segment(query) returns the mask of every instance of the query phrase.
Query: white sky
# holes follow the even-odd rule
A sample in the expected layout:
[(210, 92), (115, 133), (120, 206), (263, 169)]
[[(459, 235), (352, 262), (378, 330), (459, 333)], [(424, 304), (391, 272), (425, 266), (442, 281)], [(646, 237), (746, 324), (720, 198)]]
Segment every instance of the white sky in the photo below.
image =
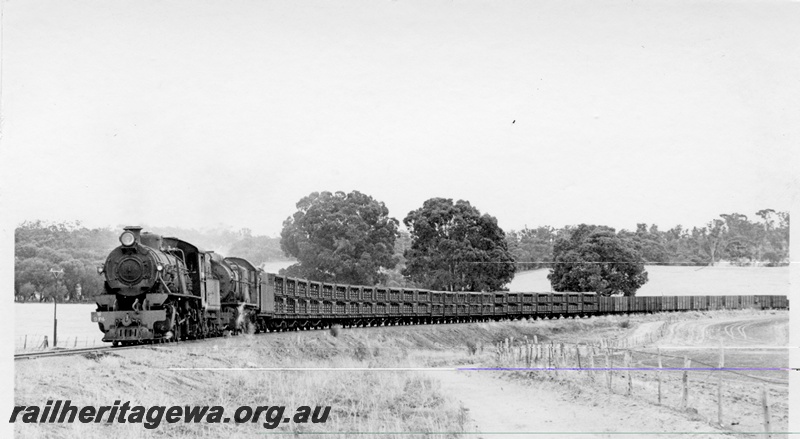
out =
[(638, 223), (700, 225), (722, 213), (739, 212), (752, 216), (760, 208), (787, 210), (797, 191), (800, 77), (800, 4), (780, 2), (723, 3), (663, 1), (324, 1), (65, 1), (9, 0), (3, 4), (1, 199), (7, 227), (27, 219), (80, 220), (91, 227), (142, 224), (203, 228), (222, 224), (276, 236), (300, 198), (314, 191), (358, 190), (384, 202), (398, 220), (433, 196), (468, 200), (482, 211), (496, 216), (504, 229), (587, 222), (631, 229)]

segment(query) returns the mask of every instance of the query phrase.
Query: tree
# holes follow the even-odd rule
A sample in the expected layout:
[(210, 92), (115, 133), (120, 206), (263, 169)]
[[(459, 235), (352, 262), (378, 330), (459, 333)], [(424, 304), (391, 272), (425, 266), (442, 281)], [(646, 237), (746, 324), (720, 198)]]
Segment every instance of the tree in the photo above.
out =
[(790, 231), (790, 212), (778, 212), (779, 224), (775, 231), (772, 241), (772, 246), (777, 249), (777, 254), (778, 258), (777, 262), (771, 261), (775, 265), (789, 265)]
[(43, 301), (48, 301), (52, 299), (60, 301), (65, 301), (68, 295), (68, 291), (66, 287), (63, 283), (56, 283), (54, 282), (44, 288), (43, 293)]
[(615, 234), (614, 228), (582, 224), (575, 228), (565, 229), (556, 240), (554, 247), (554, 265), (548, 276), (554, 291), (596, 292), (601, 295), (623, 294), (632, 297), (640, 287), (646, 283), (648, 279), (640, 249), (633, 239)]
[(36, 289), (30, 282), (25, 283), (19, 288), (18, 295), (23, 301), (27, 301), (36, 293)]
[(525, 228), (519, 231), (510, 231), (506, 237), (509, 249), (517, 262), (516, 265), (517, 270), (527, 270), (540, 268), (544, 266), (549, 266), (552, 260), (552, 253), (556, 230), (548, 225), (534, 229)]
[(632, 233), (625, 230), (619, 231), (619, 236), (632, 239), (638, 246), (642, 254), (643, 259), (649, 264), (665, 264), (669, 263), (669, 256), (665, 247), (663, 234), (658, 230), (658, 226), (654, 224), (648, 228), (646, 223), (638, 223), (636, 232)]
[(715, 219), (708, 223), (706, 227), (700, 228), (693, 228), (692, 233), (692, 238), (697, 242), (699, 249), (708, 259), (708, 265), (714, 266), (716, 262), (720, 260), (723, 253), (728, 243), (729, 236), (727, 232), (727, 226), (724, 220)]
[(724, 251), (724, 257), (736, 265), (750, 265), (753, 261), (758, 259), (758, 235), (760, 227), (756, 224), (749, 221), (746, 215), (735, 213), (730, 214), (721, 214), (720, 216), (725, 222), (726, 226), (727, 242)]
[(758, 225), (757, 242), (758, 240), (758, 255), (757, 260), (767, 262), (767, 266), (776, 266), (788, 264), (789, 251), (789, 227), (790, 219), (789, 212), (777, 212), (773, 209), (764, 209), (757, 212), (756, 214), (763, 219), (764, 223)]
[(340, 192), (315, 192), (300, 200), (296, 206), (298, 210), (293, 216), (284, 221), (280, 245), (286, 255), (296, 258), (299, 262), (280, 272), (287, 275), (307, 278), (313, 280), (356, 284), (373, 285), (382, 281), (384, 277), (380, 268), (392, 268), (398, 263), (393, 251), (398, 233), (398, 220), (388, 217), (388, 210), (383, 203), (357, 191), (347, 194)]
[(77, 222), (48, 224), (40, 221), (22, 223), (15, 231), (15, 290), (19, 291), (22, 286), (28, 283), (40, 292), (52, 286), (52, 276), (49, 269), (60, 267), (66, 271), (62, 287), (66, 288), (68, 294), (75, 297), (77, 285), (81, 285), (82, 296), (88, 297), (102, 292), (102, 277), (97, 275), (96, 268), (104, 260), (111, 249), (118, 245), (117, 232), (107, 229), (87, 229)]
[(694, 228), (691, 233), (681, 225), (677, 225), (663, 234), (665, 242), (664, 247), (668, 255), (668, 261), (669, 265), (706, 265), (706, 255), (701, 251), (699, 243), (694, 238), (694, 233), (698, 229)]
[(382, 270), (384, 277), (381, 286), (396, 288), (418, 288), (419, 286), (402, 275), (406, 265), (406, 260), (404, 256), (405, 251), (411, 248), (411, 237), (408, 231), (400, 229), (395, 244), (394, 251), (394, 255), (398, 262), (394, 268)]
[(433, 198), (424, 202), (421, 208), (409, 213), (403, 221), (412, 236), (412, 247), (405, 252), (406, 264), (404, 275), (425, 288), (454, 291), (488, 291), (499, 290), (513, 278), (515, 270), (513, 257), (509, 251), (503, 230), (499, 227), (495, 218), (487, 214), (483, 215), (467, 201), (459, 200), (455, 205), (451, 199)]
[(91, 297), (103, 293), (103, 277), (99, 275), (96, 270), (98, 265), (87, 261), (72, 259), (59, 264), (64, 271), (62, 282), (67, 289), (71, 298), (77, 299), (77, 286), (80, 285), (81, 293), (81, 297)]
[(31, 284), (39, 291), (43, 290), (47, 285), (53, 281), (49, 270), (55, 267), (47, 261), (39, 258), (29, 258), (25, 259), (15, 258), (15, 289), (18, 291), (21, 286), (27, 283)]

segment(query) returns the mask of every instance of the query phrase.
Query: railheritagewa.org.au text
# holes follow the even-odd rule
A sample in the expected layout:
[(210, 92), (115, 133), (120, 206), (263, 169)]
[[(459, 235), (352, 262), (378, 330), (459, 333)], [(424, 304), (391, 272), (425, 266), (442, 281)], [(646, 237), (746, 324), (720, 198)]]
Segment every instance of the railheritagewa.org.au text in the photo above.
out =
[(292, 424), (323, 423), (327, 422), (331, 406), (301, 406), (287, 411), (287, 406), (240, 406), (234, 410), (232, 415), (221, 406), (153, 406), (131, 405), (130, 401), (122, 402), (118, 399), (111, 406), (80, 406), (72, 405), (70, 400), (48, 400), (44, 406), (14, 406), (9, 422), (36, 423), (40, 424), (49, 423), (140, 423), (147, 429), (155, 429), (164, 422), (169, 424), (180, 423), (205, 423), (209, 424), (222, 423), (260, 423), (265, 429), (273, 429), (282, 424)]

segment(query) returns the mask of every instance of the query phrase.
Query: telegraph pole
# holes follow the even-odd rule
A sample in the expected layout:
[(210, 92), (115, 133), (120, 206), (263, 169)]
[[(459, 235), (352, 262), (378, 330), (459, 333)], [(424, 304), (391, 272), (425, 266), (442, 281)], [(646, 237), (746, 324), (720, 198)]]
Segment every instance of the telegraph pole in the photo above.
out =
[(53, 339), (53, 347), (55, 348), (57, 345), (57, 303), (59, 279), (64, 273), (63, 269), (55, 270), (57, 269), (50, 269), (50, 273), (52, 274), (55, 281), (54, 294), (53, 293), (54, 305), (54, 316)]

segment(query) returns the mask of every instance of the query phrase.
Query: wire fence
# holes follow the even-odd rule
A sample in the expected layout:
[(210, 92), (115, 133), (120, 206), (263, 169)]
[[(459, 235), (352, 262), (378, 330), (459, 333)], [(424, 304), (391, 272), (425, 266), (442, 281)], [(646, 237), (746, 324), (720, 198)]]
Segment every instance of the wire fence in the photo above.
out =
[[(733, 363), (743, 361), (739, 352), (728, 349), (728, 360), (724, 347), (695, 350), (695, 355), (679, 349), (680, 355), (669, 355), (656, 348), (645, 350), (645, 346), (653, 342), (658, 334), (649, 334), (636, 339), (602, 339), (597, 342), (576, 344), (539, 342), (538, 337), (521, 339), (507, 338), (495, 345), (495, 360), (499, 367), (478, 369), (510, 370), (529, 374), (530, 378), (547, 378), (561, 382), (569, 382), (583, 388), (590, 386), (602, 393), (622, 395), (692, 414), (725, 428), (746, 424), (762, 428), (766, 438), (770, 437), (776, 420), (785, 421), (788, 410), (788, 367), (731, 366), (732, 356), (737, 356)], [(739, 410), (732, 410), (733, 405), (739, 405)], [(740, 419), (745, 413), (747, 419)], [(717, 359), (712, 363), (709, 358)]]
[(15, 353), (39, 351), (55, 348), (77, 348), (101, 346), (103, 341), (94, 336), (83, 335), (83, 336), (59, 336), (57, 340), (57, 345), (54, 347), (52, 336), (39, 334), (31, 334), (27, 335), (15, 336)]

